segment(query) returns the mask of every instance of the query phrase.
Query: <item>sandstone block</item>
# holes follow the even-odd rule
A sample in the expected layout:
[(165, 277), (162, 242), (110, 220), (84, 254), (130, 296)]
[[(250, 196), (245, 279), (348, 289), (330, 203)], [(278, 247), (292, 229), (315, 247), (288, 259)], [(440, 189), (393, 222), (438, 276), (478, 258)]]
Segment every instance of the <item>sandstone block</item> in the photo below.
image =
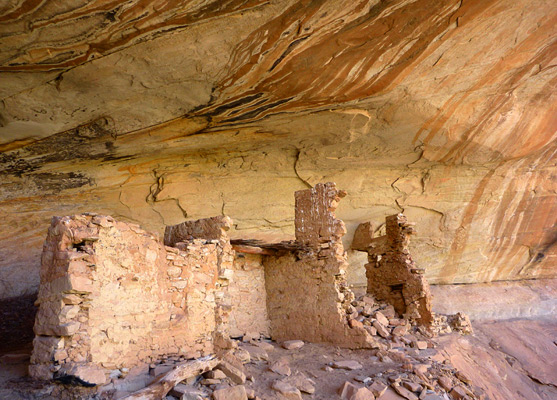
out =
[(267, 361), (269, 358), (267, 351), (265, 351), (262, 347), (254, 346), (247, 346), (246, 349), (249, 353), (252, 361)]
[(227, 377), (225, 373), (221, 370), (215, 369), (216, 370), (208, 371), (208, 372), (204, 374), (204, 377), (208, 379), (224, 379)]
[(358, 387), (347, 381), (343, 385), (340, 390), (340, 394), (341, 400), (375, 400), (375, 397), (371, 391), (364, 387)]
[(226, 361), (222, 361), (216, 368), (223, 371), (226, 376), (230, 378), (234, 383), (239, 384), (244, 384), (246, 381), (246, 377), (243, 371)]
[(280, 359), (276, 361), (269, 366), (269, 370), (281, 375), (288, 376), (291, 374), (291, 370), (287, 359), (285, 358), (280, 358)]
[(375, 315), (376, 320), (384, 326), (388, 326), (389, 325), (389, 321), (388, 319), (383, 313), (378, 311)]
[(212, 395), (214, 400), (246, 400), (248, 399), (246, 391), (243, 385), (231, 387), (215, 390)]
[(453, 385), (451, 379), (445, 376), (442, 376), (438, 378), (439, 387), (440, 386), (448, 392), (450, 392), (453, 387)]
[(370, 391), (374, 394), (374, 396), (378, 398), (384, 394), (388, 387), (388, 386), (382, 382), (378, 381), (376, 381), (369, 387)]
[(421, 392), (423, 389), (422, 385), (419, 384), (414, 382), (407, 381), (403, 381), (402, 384), (403, 387), (413, 392)]
[(312, 394), (315, 392), (315, 382), (305, 376), (298, 374), (291, 376), (283, 379), (282, 381), (287, 383), (295, 387), (302, 392)]
[(298, 349), (304, 346), (304, 342), (301, 340), (290, 340), (282, 343), (282, 347), (285, 349), (289, 350)]
[(107, 376), (105, 370), (97, 366), (93, 365), (72, 365), (68, 369), (59, 371), (59, 375), (65, 376), (63, 375), (75, 377), (86, 384), (95, 385), (103, 385), (108, 382)]
[(390, 335), (390, 333), (388, 329), (377, 320), (373, 322), (373, 326), (377, 331), (377, 332), (380, 336), (384, 338), (388, 338)]
[(41, 364), (37, 364), (35, 365), (30, 365), (29, 368), (29, 375), (34, 378), (40, 380), (51, 380), (53, 377), (52, 365)]
[(363, 367), (358, 361), (352, 360), (342, 360), (344, 361), (339, 361), (333, 362), (331, 366), (334, 368), (338, 369), (355, 370), (363, 368)]
[(281, 394), (285, 399), (292, 400), (302, 400), (302, 396), (299, 390), (293, 386), (281, 380), (277, 380), (273, 382), (271, 388)]

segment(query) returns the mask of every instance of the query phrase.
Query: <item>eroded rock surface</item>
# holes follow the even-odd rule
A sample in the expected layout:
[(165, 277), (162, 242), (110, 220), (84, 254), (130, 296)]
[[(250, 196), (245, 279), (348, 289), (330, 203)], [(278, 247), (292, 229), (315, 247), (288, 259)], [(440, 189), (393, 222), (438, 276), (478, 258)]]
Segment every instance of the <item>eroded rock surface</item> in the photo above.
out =
[(273, 239), (290, 237), (294, 233), (293, 192), (323, 181), (334, 181), (352, 196), (337, 212), (351, 233), (362, 220), (376, 220), (401, 211), (418, 224), (420, 235), (411, 248), (431, 283), (458, 283), (555, 277), (555, 155), (556, 148), (555, 31), (557, 11), (551, 0), (433, 1), (429, 0), (381, 2), (376, 0), (304, 2), (298, 0), (162, 2), (43, 2), (16, 0), (0, 5), (0, 218), (0, 296), (7, 297), (34, 291), (38, 286), (40, 248), (52, 213), (65, 216), (92, 210), (130, 220), (162, 233), (163, 226), (219, 214), (229, 215), (236, 221), (230, 236), (241, 237), (262, 230)]

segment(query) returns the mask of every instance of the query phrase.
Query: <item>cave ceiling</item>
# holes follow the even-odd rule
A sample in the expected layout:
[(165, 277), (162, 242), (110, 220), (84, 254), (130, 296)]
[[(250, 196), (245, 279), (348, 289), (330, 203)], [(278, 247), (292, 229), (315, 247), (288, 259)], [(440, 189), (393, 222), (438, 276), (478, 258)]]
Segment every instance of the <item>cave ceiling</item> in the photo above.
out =
[(167, 224), (225, 213), (236, 221), (232, 236), (280, 240), (293, 236), (294, 191), (328, 180), (349, 191), (336, 212), (347, 224), (346, 246), (359, 222), (376, 221), (379, 233), (385, 215), (404, 211), (419, 230), (411, 248), (432, 283), (463, 283), (555, 277), (557, 256), (556, 152), (557, 148), (557, 4), (551, 0), (398, 0), (390, 1), (336, 0), (304, 1), (298, 0), (84, 1), (10, 0), (0, 3), (0, 231), (0, 291), (4, 297), (36, 290), (41, 249), (50, 217), (88, 211), (110, 214), (160, 233)]

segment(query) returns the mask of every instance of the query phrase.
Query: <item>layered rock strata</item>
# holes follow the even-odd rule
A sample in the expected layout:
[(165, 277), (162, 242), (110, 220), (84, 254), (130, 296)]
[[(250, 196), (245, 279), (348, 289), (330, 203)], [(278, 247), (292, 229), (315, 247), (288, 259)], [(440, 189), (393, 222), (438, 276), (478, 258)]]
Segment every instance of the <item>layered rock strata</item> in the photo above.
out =
[[(162, 4), (139, 1), (129, 3), (67, 0), (63, 5), (42, 1), (19, 0), (0, 5), (0, 214), (0, 297), (19, 296), (38, 289), (41, 246), (51, 215), (72, 215), (93, 209), (162, 233), (164, 226), (223, 213), (232, 217), (231, 237), (259, 236), (268, 240), (292, 239), (294, 215), (290, 193), (328, 180), (335, 181), (353, 195), (337, 212), (351, 233), (362, 220), (378, 220), (401, 211), (420, 224), (420, 236), (410, 246), (431, 283), (470, 283), (555, 277), (555, 153), (556, 149), (555, 30), (557, 12), (551, 0), (411, 1), (329, 0), (307, 4), (298, 0), (169, 2)], [(366, 284), (363, 275), (350, 274), (356, 283)], [(23, 242), (29, 251), (17, 250)]]

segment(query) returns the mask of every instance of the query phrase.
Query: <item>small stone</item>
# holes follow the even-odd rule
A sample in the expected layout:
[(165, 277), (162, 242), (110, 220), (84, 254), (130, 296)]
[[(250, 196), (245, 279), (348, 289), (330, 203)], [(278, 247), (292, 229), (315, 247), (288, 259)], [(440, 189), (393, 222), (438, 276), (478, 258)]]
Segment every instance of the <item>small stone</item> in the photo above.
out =
[(246, 380), (246, 377), (243, 371), (226, 361), (222, 361), (216, 368), (223, 371), (226, 376), (230, 378), (234, 383), (239, 384), (244, 384)]
[(375, 319), (384, 326), (388, 326), (389, 325), (389, 321), (384, 315), (382, 312), (379, 311), (375, 313)]
[(453, 388), (452, 382), (450, 378), (443, 376), (442, 376), (437, 379), (440, 386), (448, 392)]
[(379, 397), (387, 390), (388, 386), (382, 382), (378, 381), (375, 381), (369, 388), (374, 395), (375, 397)]
[(174, 366), (174, 364), (168, 364), (164, 363), (166, 364), (159, 364), (154, 366), (154, 368), (150, 369), (149, 374), (152, 376), (156, 377), (165, 373), (171, 370)]
[(455, 374), (456, 378), (463, 382), (469, 384), (471, 383), (470, 379), (461, 372), (459, 371), (458, 370)]
[(369, 296), (363, 296), (362, 298), (362, 302), (368, 305), (373, 306), (375, 303), (375, 301), (373, 297)]
[(237, 349), (234, 353), (234, 354), (240, 361), (243, 364), (247, 363), (251, 361), (251, 357), (249, 352), (247, 350), (243, 349)]
[(285, 399), (292, 400), (302, 400), (302, 396), (299, 390), (293, 386), (285, 382), (280, 380), (275, 380), (272, 385), (272, 389), (280, 393)]
[(105, 370), (100, 367), (93, 366), (79, 365), (75, 365), (65, 371), (62, 375), (73, 376), (77, 378), (82, 381), (92, 385), (103, 385), (108, 382)]
[(377, 335), (377, 330), (376, 328), (372, 326), (366, 326), (368, 325), (364, 326), (364, 329), (373, 336)]
[(408, 331), (407, 326), (403, 325), (399, 326), (397, 326), (393, 329), (392, 334), (395, 336), (404, 336), (407, 332)]
[(81, 297), (75, 294), (63, 294), (62, 296), (62, 300), (64, 304), (68, 304), (73, 305), (79, 304), (83, 301)]
[(396, 313), (394, 307), (395, 306), (389, 305), (384, 309), (382, 310), (382, 314), (387, 318), (389, 319), (394, 318), (396, 317)]
[(220, 384), (221, 382), (221, 380), (219, 379), (204, 379), (200, 381), (200, 384), (206, 386)]
[(366, 383), (371, 381), (372, 379), (371, 377), (364, 375), (358, 375), (352, 379), (356, 380), (355, 381), (366, 384)]
[(419, 400), (417, 396), (413, 393), (407, 389), (395, 383), (390, 386), (400, 395), (408, 400)]
[(284, 379), (282, 381), (287, 383), (295, 387), (302, 392), (310, 394), (314, 394), (315, 390), (314, 382), (310, 379), (306, 377), (301, 374), (297, 374)]
[(267, 351), (261, 347), (255, 346), (246, 346), (245, 348), (249, 353), (250, 357), (252, 361), (267, 361), (269, 358)]
[(363, 328), (364, 326), (361, 322), (355, 319), (350, 319), (349, 322), (349, 326), (352, 328)]
[(460, 400), (466, 398), (466, 397), (471, 395), (471, 394), (465, 387), (461, 386), (456, 386), (450, 391), (450, 395), (454, 398), (452, 399)]
[(257, 346), (268, 352), (268, 351), (272, 351), (275, 350), (275, 349), (274, 345), (270, 343), (265, 341), (255, 343), (256, 347)]
[(207, 379), (224, 379), (226, 378), (226, 374), (223, 371), (216, 369), (215, 370), (209, 371), (204, 374), (204, 377)]
[(304, 341), (300, 340), (290, 340), (282, 343), (282, 347), (285, 349), (290, 350), (298, 349), (304, 346)]
[(361, 369), (362, 365), (358, 362), (354, 360), (342, 360), (344, 361), (339, 361), (333, 362), (331, 366), (334, 368), (339, 369), (354, 370)]
[(428, 348), (428, 344), (427, 341), (416, 341), (414, 342), (413, 343), (413, 347), (417, 348), (420, 350), (424, 350)]
[(181, 400), (196, 400), (202, 396), (206, 395), (205, 392), (199, 390), (187, 385), (183, 384), (178, 384), (169, 392), (169, 394)]
[(387, 328), (383, 325), (377, 320), (373, 322), (373, 326), (377, 331), (377, 332), (380, 336), (384, 338), (388, 338), (390, 335), (390, 333)]
[(239, 385), (237, 386), (231, 387), (215, 390), (212, 395), (214, 400), (246, 400), (248, 399), (246, 391), (244, 385)]
[(405, 388), (413, 392), (420, 392), (424, 389), (423, 388), (420, 384), (412, 382), (406, 381), (405, 380), (402, 384)]
[(253, 388), (245, 387), (246, 394), (248, 399), (255, 399), (256, 397), (255, 390)]
[(413, 366), (413, 370), (417, 373), (423, 375), (425, 375), (428, 371), (430, 367), (430, 365), (424, 364), (417, 364)]
[(349, 399), (352, 394), (357, 388), (356, 386), (348, 381), (345, 381), (338, 391), (342, 400), (349, 400)]
[(280, 359), (271, 364), (269, 368), (272, 371), (278, 374), (286, 376), (290, 376), (291, 372), (291, 370), (287, 359), (285, 358), (280, 358)]
[(366, 388), (359, 388), (351, 383), (347, 381), (343, 385), (340, 389), (341, 400), (375, 400), (375, 398), (371, 391)]

